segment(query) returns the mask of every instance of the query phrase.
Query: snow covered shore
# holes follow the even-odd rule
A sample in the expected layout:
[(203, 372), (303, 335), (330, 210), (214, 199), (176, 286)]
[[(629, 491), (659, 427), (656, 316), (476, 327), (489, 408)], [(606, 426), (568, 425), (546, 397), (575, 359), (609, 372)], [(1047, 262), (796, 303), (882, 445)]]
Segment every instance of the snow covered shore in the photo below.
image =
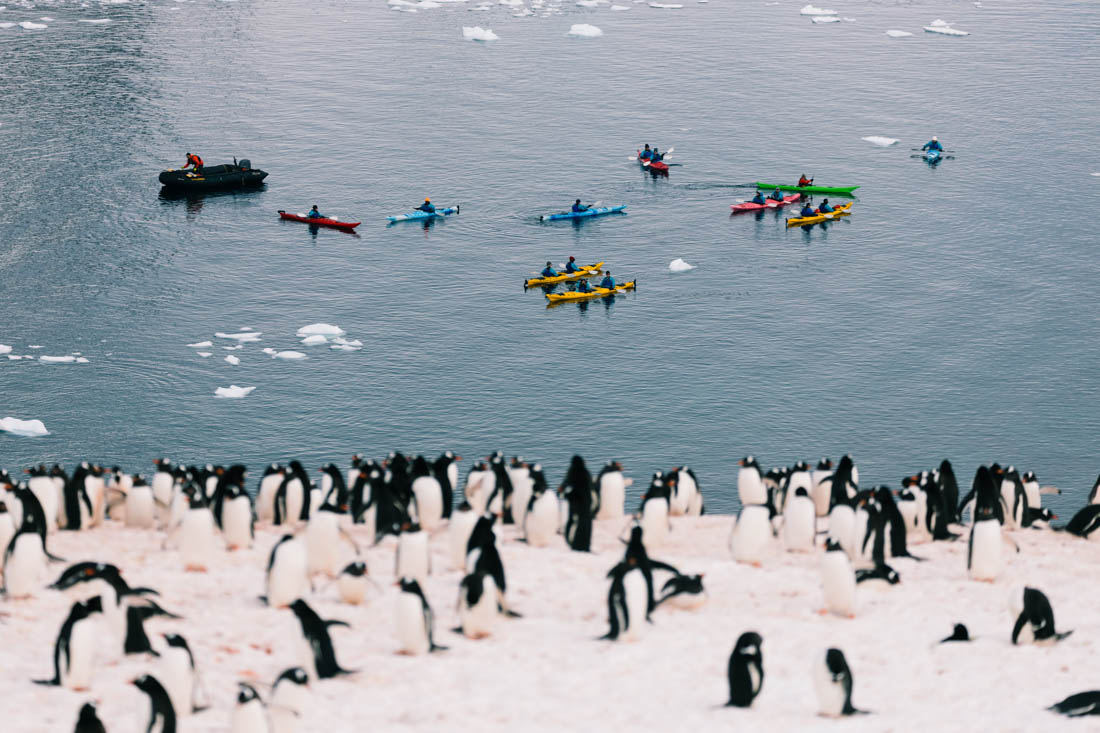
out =
[[(608, 730), (674, 731), (766, 726), (773, 730), (1020, 730), (1085, 730), (1088, 724), (1062, 718), (1044, 709), (1071, 693), (1099, 687), (1095, 654), (1100, 628), (1093, 580), (1100, 544), (1040, 529), (1012, 533), (1021, 550), (994, 585), (967, 580), (965, 541), (916, 545), (913, 552), (929, 561), (893, 560), (903, 582), (882, 592), (859, 587), (856, 619), (821, 615), (820, 554), (783, 554), (780, 544), (760, 568), (735, 564), (727, 548), (731, 517), (676, 518), (667, 545), (652, 554), (688, 573), (703, 573), (710, 601), (695, 612), (659, 608), (641, 640), (633, 643), (595, 641), (606, 629), (606, 572), (622, 556), (625, 521), (597, 521), (592, 554), (571, 552), (562, 541), (540, 550), (518, 542), (514, 528), (497, 528), (512, 605), (524, 618), (500, 621), (492, 638), (475, 642), (453, 633), (459, 572), (448, 567), (446, 530), (432, 537), (433, 572), (424, 589), (436, 612), (436, 639), (450, 650), (420, 657), (398, 657), (394, 629), (394, 537), (365, 552), (371, 575), (380, 588), (363, 607), (342, 605), (334, 587), (321, 580), (308, 600), (323, 617), (346, 620), (352, 628), (332, 630), (338, 660), (356, 675), (314, 683), (309, 706), (299, 723), (299, 731), (347, 731), (366, 725), (379, 730), (581, 730), (597, 724)], [(156, 587), (160, 604), (183, 620), (153, 619), (146, 625), (152, 639), (172, 630), (189, 638), (212, 709), (180, 720), (182, 732), (227, 731), (238, 679), (270, 683), (284, 669), (297, 664), (298, 623), (290, 611), (267, 608), (259, 602), (267, 554), (282, 531), (258, 527), (254, 549), (219, 553), (210, 573), (184, 573), (178, 551), (162, 549), (162, 533), (109, 525), (77, 533), (51, 533), (51, 551), (72, 562), (91, 559), (116, 563), (131, 584)], [(37, 686), (30, 679), (50, 677), (53, 642), (72, 601), (60, 591), (41, 590), (36, 598), (1, 603), (6, 683), (0, 690), (7, 731), (71, 730), (81, 703), (94, 697), (109, 732), (144, 730), (148, 700), (126, 681), (156, 667), (156, 661), (132, 656), (113, 666), (101, 666), (89, 694)], [(828, 645), (843, 649), (854, 673), (854, 704), (875, 713), (839, 722), (818, 717), (811, 676), (812, 660)], [(1010, 590), (1025, 582), (1047, 593), (1060, 628), (1076, 630), (1070, 638), (1055, 646), (1011, 646)], [(726, 664), (736, 637), (749, 629), (763, 634), (764, 688), (751, 709), (722, 708), (727, 696)], [(976, 640), (968, 644), (935, 644), (962, 621)], [(52, 582), (66, 565), (51, 566)]]

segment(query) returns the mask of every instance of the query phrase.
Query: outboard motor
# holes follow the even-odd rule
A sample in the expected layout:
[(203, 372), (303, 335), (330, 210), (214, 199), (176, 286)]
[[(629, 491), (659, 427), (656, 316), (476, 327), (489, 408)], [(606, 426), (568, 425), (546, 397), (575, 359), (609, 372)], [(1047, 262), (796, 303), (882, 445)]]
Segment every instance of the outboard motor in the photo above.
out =
[(251, 169), (251, 163), (249, 159), (241, 159), (238, 163), (240, 169), (246, 171)]

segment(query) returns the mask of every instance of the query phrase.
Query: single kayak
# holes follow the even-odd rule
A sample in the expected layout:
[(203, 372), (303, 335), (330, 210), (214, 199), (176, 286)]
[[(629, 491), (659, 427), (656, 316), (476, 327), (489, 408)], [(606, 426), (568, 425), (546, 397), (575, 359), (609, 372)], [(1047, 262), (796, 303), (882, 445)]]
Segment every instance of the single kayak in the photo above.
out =
[(329, 218), (313, 218), (303, 215), (289, 213), (280, 209), (278, 212), (282, 219), (303, 222), (308, 224), (342, 229), (350, 231), (359, 226), (361, 222), (347, 222)]
[(815, 215), (807, 217), (793, 217), (787, 219), (786, 226), (790, 227), (811, 225), (830, 220), (837, 217), (850, 215), (851, 202), (836, 206), (833, 212), (825, 213), (815, 213)]
[(604, 288), (595, 288), (589, 292), (585, 292), (569, 291), (561, 293), (549, 293), (545, 295), (551, 304), (571, 301), (576, 301), (594, 298), (600, 298), (635, 289), (636, 285), (636, 280), (631, 281), (618, 285), (614, 289)]
[(784, 197), (782, 201), (777, 201), (770, 198), (765, 198), (766, 204), (758, 204), (750, 201), (732, 205), (731, 208), (734, 213), (778, 208), (796, 202), (801, 198), (801, 194), (793, 194)]
[(669, 171), (669, 167), (668, 164), (661, 161), (654, 162), (649, 160), (642, 159), (641, 155), (641, 151), (638, 151), (638, 161), (642, 168), (654, 173), (667, 175)]
[(399, 215), (386, 217), (388, 221), (392, 223), (401, 221), (416, 220), (438, 217), (443, 217), (460, 213), (460, 206), (442, 209), (438, 209), (433, 213), (421, 211), (416, 211)]
[(930, 149), (924, 152), (924, 158), (928, 163), (933, 164), (940, 162), (943, 158), (943, 152), (939, 150), (934, 150)]
[(832, 187), (811, 185), (809, 186), (785, 185), (778, 185), (760, 182), (756, 182), (756, 187), (763, 190), (778, 188), (783, 191), (795, 191), (807, 193), (822, 193), (837, 194), (851, 196), (852, 192), (861, 186), (841, 187)]
[(540, 221), (548, 221), (570, 219), (575, 219), (598, 216), (614, 213), (619, 213), (625, 211), (626, 205), (618, 205), (616, 206), (591, 208), (581, 212), (563, 212), (547, 215), (540, 216)]
[(584, 278), (597, 276), (605, 262), (601, 261), (592, 265), (580, 267), (579, 271), (574, 273), (563, 273), (556, 276), (548, 277), (539, 277), (526, 280), (524, 284), (525, 289), (529, 288), (556, 284), (562, 282), (572, 281)]

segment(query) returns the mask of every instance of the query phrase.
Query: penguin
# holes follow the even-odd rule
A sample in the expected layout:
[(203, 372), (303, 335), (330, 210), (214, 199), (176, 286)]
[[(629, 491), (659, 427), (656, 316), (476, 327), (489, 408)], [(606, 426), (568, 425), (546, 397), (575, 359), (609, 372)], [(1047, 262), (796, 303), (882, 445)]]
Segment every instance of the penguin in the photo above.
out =
[(458, 609), (461, 632), (470, 639), (480, 640), (490, 636), (499, 614), (498, 594), (492, 577), (484, 572), (477, 572), (466, 575), (461, 582)]
[(16, 531), (16, 524), (10, 511), (6, 500), (0, 500), (0, 548), (6, 549), (15, 535)]
[(601, 470), (596, 479), (600, 498), (599, 509), (595, 518), (601, 520), (622, 519), (624, 515), (625, 493), (626, 483), (623, 475), (622, 466), (618, 461), (609, 461)]
[(156, 469), (150, 482), (155, 504), (156, 515), (163, 524), (168, 521), (168, 512), (172, 502), (175, 486), (174, 466), (172, 462), (163, 458), (153, 460)]
[(160, 653), (160, 659), (158, 676), (169, 695), (178, 718), (206, 709), (194, 703), (198, 682), (198, 675), (193, 654), (185, 638), (179, 634), (168, 633), (163, 635), (168, 647)]
[[(513, 511), (514, 501), (514, 487), (503, 460), (503, 454), (498, 451), (490, 459), (490, 468), (494, 476), (495, 486), (489, 501), (489, 510), (501, 516), (502, 524), (515, 524)], [(495, 508), (499, 502), (499, 509)]]
[(565, 527), (565, 539), (573, 551), (589, 552), (591, 544), (593, 504), (592, 479), (580, 455), (574, 455), (569, 469), (558, 491), (567, 501), (569, 509), (568, 518)]
[(132, 484), (126, 493), (125, 504), (125, 525), (132, 528), (149, 529), (154, 527), (156, 512), (156, 505), (152, 489), (141, 476), (134, 476)]
[(928, 535), (921, 519), (923, 515), (918, 498), (918, 492), (923, 495), (923, 491), (918, 488), (915, 489), (909, 486), (904, 486), (897, 494), (896, 506), (902, 519), (902, 524), (905, 531), (907, 545), (927, 541)]
[(412, 465), (412, 470), (414, 478), (411, 485), (411, 490), (414, 496), (417, 509), (417, 516), (419, 525), (429, 532), (441, 525), (443, 517), (443, 490), (439, 482), (432, 474), (431, 470), (423, 456), (417, 456)]
[(737, 562), (759, 567), (769, 550), (773, 534), (768, 507), (759, 505), (747, 505), (742, 508), (736, 520), (730, 539), (730, 546), (733, 557)]
[(687, 466), (673, 468), (668, 473), (672, 490), (670, 501), (670, 515), (679, 516), (687, 515), (694, 502), (697, 491), (697, 484), (693, 472)]
[(123, 644), (124, 654), (149, 654), (155, 657), (160, 657), (159, 653), (153, 648), (144, 628), (144, 620), (158, 616), (162, 616), (178, 620), (180, 616), (167, 611), (150, 599), (137, 596), (127, 601), (123, 606), (126, 622), (125, 636)]
[(445, 451), (432, 465), (432, 473), (440, 485), (442, 513), (443, 518), (450, 519), (453, 510), (454, 490), (458, 483), (458, 470), (457, 461), (461, 461), (461, 456), (458, 456), (451, 451)]
[(802, 488), (806, 489), (808, 495), (812, 492), (813, 486), (812, 474), (810, 465), (806, 462), (800, 460), (788, 469), (787, 488), (787, 496), (793, 496), (798, 488)]
[(293, 459), (288, 465), (286, 472), (276, 491), (274, 499), (274, 514), (273, 523), (279, 525), (308, 520), (310, 515), (311, 493), (312, 484), (300, 462)]
[(277, 464), (273, 463), (266, 467), (260, 481), (257, 492), (256, 507), (258, 519), (262, 522), (274, 522), (274, 514), (275, 496), (285, 477), (285, 470)]
[(828, 457), (823, 457), (817, 464), (815, 468), (811, 473), (811, 480), (812, 488), (810, 494), (815, 506), (816, 516), (822, 517), (829, 515), (831, 487), (831, 478), (833, 470), (833, 463)]
[(75, 564), (66, 569), (58, 580), (49, 586), (50, 589), (79, 594), (79, 590), (85, 591), (79, 599), (101, 598), (100, 607), (109, 632), (114, 638), (118, 649), (122, 650), (127, 629), (126, 606), (132, 602), (140, 603), (139, 597), (149, 595), (157, 595), (156, 591), (150, 588), (139, 587), (133, 588), (123, 579), (117, 567), (110, 564), (85, 561)]
[(406, 522), (401, 528), (396, 549), (395, 562), (395, 576), (399, 578), (411, 578), (425, 584), (427, 578), (431, 571), (431, 564), (428, 534), (415, 522)]
[(855, 512), (854, 529), (855, 553), (849, 555), (854, 568), (870, 568), (881, 562), (885, 563), (885, 521), (873, 491), (861, 491), (855, 498)]
[(675, 578), (681, 575), (678, 569), (666, 563), (653, 559), (649, 556), (644, 540), (644, 528), (636, 524), (632, 529), (623, 558), (621, 562), (630, 568), (636, 566), (641, 569), (646, 583), (647, 604), (646, 609), (646, 620), (650, 619), (649, 615), (656, 607), (657, 603), (655, 599), (653, 577), (653, 569), (669, 571)]
[(103, 477), (104, 469), (97, 464), (90, 467), (89, 475), (85, 477), (85, 488), (91, 504), (91, 511), (87, 527), (99, 526), (105, 521), (107, 502), (107, 496), (106, 483)]
[(762, 689), (764, 674), (762, 663), (762, 638), (757, 632), (745, 632), (739, 637), (731, 654), (728, 665), (729, 698), (726, 706), (740, 707), (749, 708)]
[(957, 623), (954, 627), (952, 634), (940, 641), (941, 644), (955, 642), (967, 642), (971, 641), (967, 627), (963, 624)]
[(353, 524), (365, 524), (365, 534), (372, 538), (376, 537), (377, 525), (376, 521), (377, 509), (375, 505), (374, 486), (376, 482), (381, 484), (381, 470), (370, 460), (361, 465), (352, 486), (350, 499), (351, 503), (350, 510)]
[(833, 504), (828, 515), (828, 538), (840, 545), (849, 556), (853, 558), (857, 556), (861, 535), (857, 540), (856, 511), (850, 500), (846, 499)]
[(302, 667), (293, 667), (283, 671), (273, 683), (269, 704), (272, 733), (292, 733), (298, 729), (298, 720), (304, 713), (308, 700), (309, 676)]
[(1004, 509), (1005, 529), (1015, 529), (1022, 528), (1028, 512), (1028, 506), (1025, 491), (1019, 474), (1014, 466), (1009, 466), (1002, 479), (1000, 487), (1001, 498)]
[(676, 482), (676, 489), (678, 493), (687, 496), (686, 516), (701, 516), (705, 511), (703, 496), (697, 477), (692, 469), (685, 465), (675, 470)]
[(671, 606), (684, 610), (693, 610), (699, 608), (707, 601), (707, 594), (702, 582), (703, 574), (685, 575), (679, 573), (666, 581), (661, 590), (661, 597), (655, 602), (659, 606), (667, 602)]
[(333, 645), (328, 629), (333, 626), (349, 627), (348, 623), (337, 620), (322, 620), (312, 608), (303, 600), (299, 598), (289, 606), (299, 621), (304, 639), (309, 651), (308, 655), (309, 663), (313, 676), (319, 679), (326, 679), (355, 673), (350, 670), (343, 669), (337, 662)]
[(151, 675), (145, 674), (132, 681), (133, 684), (148, 695), (151, 705), (150, 718), (145, 733), (176, 733), (176, 726), (177, 718), (170, 697), (160, 681)]
[(409, 578), (401, 578), (398, 584), (401, 588), (396, 609), (396, 620), (397, 632), (401, 647), (398, 653), (405, 655), (415, 655), (446, 650), (446, 648), (435, 644), (433, 638), (434, 619), (432, 610), (417, 580)]
[(830, 539), (826, 544), (826, 549), (821, 562), (821, 569), (825, 603), (821, 613), (830, 613), (854, 619), (855, 611), (855, 600), (856, 580), (850, 560), (840, 544)]
[(960, 516), (961, 508), (952, 508), (941, 484), (943, 480), (940, 476), (930, 472), (925, 472), (917, 476), (911, 477), (911, 481), (916, 481), (924, 497), (925, 505), (925, 514), (923, 520), (926, 531), (930, 534), (933, 541), (952, 541), (959, 537), (949, 531), (949, 524)]
[(885, 525), (886, 535), (889, 541), (886, 549), (892, 557), (905, 557), (920, 560), (909, 553), (907, 545), (907, 532), (905, 520), (894, 498), (893, 492), (887, 486), (879, 486), (873, 492)]
[(32, 597), (39, 587), (40, 579), (47, 567), (47, 556), (44, 546), (45, 527), (42, 525), (42, 534), (37, 530), (35, 520), (24, 513), (24, 521), (6, 547), (3, 559), (3, 591), (9, 598), (18, 599)]
[(947, 514), (946, 519), (948, 523), (956, 523), (960, 521), (959, 500), (959, 492), (958, 483), (950, 460), (944, 459), (939, 466), (937, 473), (937, 481)]
[(54, 676), (49, 680), (34, 680), (37, 684), (66, 687), (75, 691), (84, 691), (88, 689), (91, 682), (96, 641), (96, 627), (92, 615), (102, 611), (101, 600), (97, 597), (86, 601), (79, 601), (73, 604), (65, 621), (62, 625), (55, 643), (53, 656)]
[(64, 497), (62, 509), (64, 520), (64, 530), (75, 531), (89, 527), (92, 523), (94, 507), (91, 498), (88, 493), (89, 480), (92, 476), (93, 467), (84, 461), (69, 478), (64, 490)]
[(216, 543), (216, 526), (213, 514), (207, 505), (200, 486), (192, 485), (192, 500), (180, 526), (180, 552), (186, 572), (207, 572), (213, 563), (213, 550)]
[(268, 605), (277, 608), (284, 608), (305, 594), (309, 586), (306, 551), (302, 543), (290, 534), (285, 534), (275, 545), (271, 551), (266, 574), (266, 593), (264, 599)]
[[(226, 469), (217, 468), (216, 479), (213, 491), (207, 503), (210, 507), (218, 528), (224, 532), (226, 521), (226, 507), (231, 498), (248, 497), (246, 486), (247, 468), (241, 464), (235, 464)], [(249, 498), (249, 515), (251, 518), (251, 502)]]
[(781, 468), (773, 468), (764, 474), (763, 481), (766, 493), (768, 498), (767, 503), (771, 510), (771, 515), (774, 520), (776, 514), (781, 514), (785, 506), (787, 491), (787, 482), (789, 478), (790, 468), (783, 467)]
[(334, 578), (338, 572), (345, 554), (341, 551), (341, 529), (339, 523), (341, 514), (336, 504), (327, 502), (311, 513), (308, 520), (305, 535), (305, 544), (307, 556), (307, 571), (309, 575), (323, 574)]
[(968, 543), (968, 569), (970, 577), (975, 580), (993, 582), (999, 573), (1002, 565), (1001, 551), (1002, 547), (1001, 523), (1003, 516), (997, 490), (994, 484), (992, 471), (987, 466), (979, 466), (974, 481), (974, 489), (976, 496), (974, 519)]
[(558, 496), (548, 488), (540, 464), (535, 464), (530, 471), (533, 484), (532, 493), (524, 520), (524, 537), (528, 545), (534, 547), (547, 547), (556, 535), (560, 516)]
[(649, 612), (647, 580), (643, 569), (632, 556), (617, 564), (608, 574), (611, 583), (608, 594), (608, 615), (609, 631), (599, 639), (613, 641), (621, 639), (631, 641), (638, 640)]
[(497, 589), (499, 604), (506, 615), (515, 617), (519, 615), (508, 607), (505, 596), (507, 588), (503, 564), (496, 545), (496, 537), (492, 527), (495, 518), (489, 514), (479, 518), (470, 536), (467, 547), (466, 568), (467, 573), (485, 572), (491, 576)]
[(756, 460), (753, 456), (745, 456), (739, 463), (740, 468), (738, 472), (737, 485), (740, 503), (744, 506), (755, 505), (763, 505), (767, 503), (767, 496), (760, 467)]
[(820, 715), (828, 717), (838, 717), (866, 713), (857, 709), (851, 703), (853, 683), (852, 674), (842, 651), (831, 647), (815, 666), (814, 682), (820, 709)]
[(464, 490), (465, 499), (474, 509), (478, 516), (488, 510), (488, 503), (495, 487), (495, 477), (484, 462), (477, 462), (471, 468), (467, 475)]
[(254, 526), (253, 509), (250, 497), (242, 486), (235, 484), (230, 484), (226, 491), (223, 508), (221, 514), (223, 535), (228, 551), (251, 548), (254, 540)]
[(830, 515), (835, 506), (843, 504), (849, 504), (858, 492), (858, 473), (850, 454), (846, 454), (839, 461), (830, 479)]
[(508, 468), (508, 472), (513, 488), (512, 504), (511, 508), (515, 524), (522, 529), (525, 525), (526, 516), (532, 495), (534, 483), (530, 473), (530, 469), (521, 457), (513, 457), (512, 463)]
[(1087, 504), (1091, 505), (1094, 504), (1100, 504), (1100, 476), (1098, 476), (1091, 489), (1088, 497)]
[(450, 555), (452, 567), (456, 569), (460, 569), (465, 567), (468, 542), (472, 531), (478, 520), (478, 516), (469, 503), (464, 500), (452, 515), (448, 532)]
[(60, 498), (48, 469), (43, 465), (38, 467), (31, 468), (26, 470), (30, 477), (28, 487), (38, 501), (42, 508), (46, 519), (46, 529), (48, 533), (58, 529), (57, 521), (60, 505)]
[(865, 587), (881, 587), (885, 585), (897, 585), (900, 581), (900, 575), (892, 568), (884, 563), (876, 565), (872, 568), (867, 568), (856, 570), (855, 574), (856, 584), (865, 584)]
[(1072, 631), (1056, 632), (1053, 610), (1048, 598), (1041, 591), (1026, 586), (1022, 593), (1022, 605), (1017, 603), (1018, 591), (1013, 593), (1010, 605), (1014, 613), (1018, 614), (1012, 632), (1012, 641), (1013, 645), (1033, 643), (1054, 643), (1064, 639), (1073, 633)]
[(1050, 707), (1049, 710), (1059, 713), (1068, 717), (1081, 717), (1091, 715), (1100, 715), (1100, 691), (1089, 691), (1072, 695)]
[(231, 733), (269, 733), (269, 727), (263, 703), (254, 687), (244, 682), (238, 682), (238, 690), (237, 703), (231, 716)]
[(816, 510), (813, 500), (804, 486), (799, 486), (785, 507), (782, 534), (785, 547), (788, 552), (812, 552), (815, 548), (816, 528), (815, 530)]
[(1100, 539), (1100, 534), (1095, 531), (1100, 528), (1100, 504), (1088, 504), (1074, 515), (1070, 521), (1063, 529), (1069, 533), (1085, 539)]
[(668, 489), (663, 480), (655, 475), (652, 480), (649, 488), (643, 497), (640, 512), (640, 523), (642, 531), (642, 539), (648, 549), (656, 549), (665, 544), (670, 530), (670, 502), (668, 496)]
[(81, 707), (75, 728), (73, 733), (106, 733), (105, 728), (103, 724), (98, 717), (95, 704), (91, 702), (87, 702)]
[(341, 513), (346, 513), (350, 505), (350, 490), (342, 472), (334, 463), (329, 463), (321, 468), (321, 485), (322, 505), (331, 505), (337, 507)]
[(368, 572), (366, 563), (362, 561), (355, 561), (344, 567), (339, 576), (337, 583), (341, 601), (351, 605), (360, 605), (365, 602), (369, 583)]

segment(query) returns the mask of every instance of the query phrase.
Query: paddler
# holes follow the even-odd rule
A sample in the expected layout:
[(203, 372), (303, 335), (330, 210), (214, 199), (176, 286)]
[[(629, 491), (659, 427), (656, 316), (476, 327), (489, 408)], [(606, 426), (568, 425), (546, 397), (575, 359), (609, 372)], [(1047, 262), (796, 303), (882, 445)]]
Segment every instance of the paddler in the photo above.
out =
[(430, 202), (430, 198), (426, 198), (423, 204), (415, 209), (428, 213), (436, 213), (436, 207)]
[(182, 169), (186, 169), (189, 167), (193, 167), (195, 172), (201, 172), (204, 164), (202, 158), (189, 152), (186, 155), (186, 162)]
[(800, 213), (800, 217), (807, 217), (814, 216), (816, 212), (808, 202), (806, 202)]
[(766, 202), (760, 190), (757, 190), (755, 195), (751, 201), (752, 203), (763, 206)]
[(554, 277), (558, 276), (558, 273), (554, 270), (550, 261), (546, 261), (546, 267), (540, 272), (541, 276), (545, 278)]
[(811, 186), (813, 182), (813, 178), (808, 178), (802, 173), (798, 182), (799, 187)]
[(308, 218), (313, 219), (325, 218), (319, 211), (317, 205), (314, 205), (307, 215)]
[(922, 151), (926, 150), (943, 152), (943, 148), (939, 141), (937, 136), (933, 136), (931, 140), (923, 145), (921, 149)]
[(574, 257), (570, 256), (568, 261), (565, 266), (565, 273), (572, 274), (580, 272), (580, 269), (576, 266)]
[(831, 213), (835, 210), (829, 203), (827, 198), (822, 201), (822, 202), (817, 212), (823, 214), (827, 213)]
[(590, 207), (586, 205), (581, 205), (581, 199), (577, 198), (575, 202), (572, 207), (572, 213), (580, 213), (588, 210)]
[(663, 158), (663, 154), (658, 153), (658, 148), (654, 147), (651, 152), (651, 158), (650, 158), (652, 162), (660, 162)]
[(608, 270), (603, 272), (604, 276), (600, 283), (599, 287), (606, 289), (615, 289), (615, 281), (611, 274), (609, 270)]
[(583, 279), (578, 282), (577, 291), (583, 293), (588, 293), (593, 291), (590, 285), (587, 280)]
[(645, 144), (644, 150), (641, 152), (640, 157), (643, 160), (650, 160), (652, 156), (652, 152), (650, 148), (649, 144)]
[(775, 201), (780, 202), (784, 201), (784, 197), (782, 192), (778, 186), (777, 186), (770, 196), (771, 199)]

